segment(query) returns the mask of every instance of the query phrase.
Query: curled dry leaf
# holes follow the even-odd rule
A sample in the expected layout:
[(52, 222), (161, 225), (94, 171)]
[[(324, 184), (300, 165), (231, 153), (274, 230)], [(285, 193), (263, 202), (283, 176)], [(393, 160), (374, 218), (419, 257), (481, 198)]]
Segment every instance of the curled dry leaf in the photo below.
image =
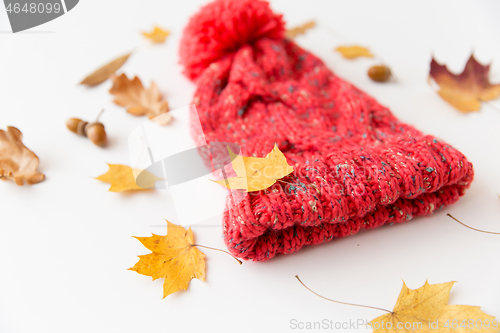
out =
[(157, 26), (155, 26), (152, 32), (142, 32), (143, 36), (144, 36), (149, 39), (154, 43), (163, 43), (169, 35), (171, 33), (167, 30), (163, 30)]
[(191, 229), (186, 230), (181, 226), (173, 224), (167, 221), (167, 236), (152, 235), (151, 237), (135, 237), (148, 249), (153, 252), (148, 254), (139, 256), (139, 260), (130, 270), (135, 271), (140, 274), (150, 276), (155, 280), (159, 278), (164, 278), (163, 293), (163, 298), (180, 290), (186, 290), (190, 282), (194, 277), (204, 282), (205, 278), (205, 256), (200, 250), (195, 247), (193, 233)]
[(120, 57), (101, 67), (81, 81), (80, 84), (91, 86), (95, 86), (100, 84), (105, 81), (121, 67), (128, 59), (131, 53), (129, 53)]
[(353, 46), (340, 46), (335, 49), (337, 52), (341, 53), (342, 56), (348, 59), (354, 59), (360, 57), (369, 57), (369, 58), (373, 57), (373, 55), (370, 51), (370, 50), (364, 47), (355, 45), (351, 45)]
[[(450, 291), (455, 282), (450, 282), (438, 284), (430, 284), (427, 282), (421, 287), (414, 290), (409, 289), (404, 283), (396, 304), (392, 312), (376, 318), (369, 323), (375, 333), (380, 332), (407, 332), (412, 331), (444, 333), (445, 332), (498, 332), (499, 325), (494, 317), (486, 314), (477, 306), (455, 305), (449, 305), (448, 302)], [(488, 323), (487, 328), (485, 323)]]
[(289, 38), (293, 38), (299, 35), (304, 34), (310, 29), (314, 28), (316, 26), (316, 22), (313, 20), (305, 23), (299, 26), (291, 28), (292, 29), (287, 29), (285, 35)]
[(127, 112), (137, 116), (141, 116), (145, 115), (162, 125), (165, 125), (171, 122), (172, 118), (167, 112), (169, 111), (168, 103), (164, 101), (158, 88), (154, 82), (151, 83), (151, 87), (147, 89), (144, 88), (139, 78), (135, 77), (130, 81), (124, 73), (119, 76), (112, 76), (113, 85), (109, 91), (115, 97), (114, 102), (116, 104), (127, 108)]
[[(112, 184), (108, 191), (113, 192), (118, 192), (134, 190), (145, 190), (154, 188), (156, 182), (161, 179), (146, 170), (133, 169), (128, 166), (117, 164), (108, 164), (109, 170), (95, 179)], [(136, 183), (139, 182), (141, 186)]]
[(6, 131), (0, 129), (0, 178), (3, 180), (9, 179), (15, 181), (17, 185), (23, 185), (25, 181), (28, 184), (34, 184), (42, 181), (45, 177), (45, 175), (37, 171), (39, 160), (37, 156), (22, 143), (22, 133), (17, 128), (8, 126)]
[(288, 165), (286, 158), (276, 144), (272, 151), (263, 158), (253, 157), (244, 157), (233, 153), (228, 146), (228, 150), (232, 166), (238, 177), (235, 177), (213, 181), (232, 190), (242, 189), (250, 192), (262, 190), (266, 189), (273, 185), (277, 180), (282, 178), (289, 174), (294, 170), (292, 166)]
[(483, 65), (477, 62), (472, 54), (462, 73), (457, 75), (450, 72), (445, 65), (441, 65), (433, 58), (431, 62), (429, 77), (433, 79), (439, 86), (438, 94), (447, 102), (462, 112), (467, 112), (478, 111), (481, 105), (481, 101), (486, 101), (494, 99), (500, 96), (500, 84), (491, 84), (488, 77), (489, 73), (490, 65)]

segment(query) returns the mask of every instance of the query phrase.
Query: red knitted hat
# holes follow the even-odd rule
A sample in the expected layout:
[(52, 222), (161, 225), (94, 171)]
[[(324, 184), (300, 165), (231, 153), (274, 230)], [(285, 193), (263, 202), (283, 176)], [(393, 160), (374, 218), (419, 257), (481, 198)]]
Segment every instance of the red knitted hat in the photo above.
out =
[(224, 240), (232, 254), (244, 259), (267, 260), (281, 253), (287, 254), (299, 250), (303, 245), (318, 244), (386, 224), (403, 222), (455, 202), (470, 185), (473, 178), (473, 167), (463, 154), (446, 143), (399, 121), (392, 113), (373, 98), (331, 72), (320, 59), (284, 37), (284, 23), (281, 15), (273, 14), (267, 2), (255, 0), (217, 0), (202, 8), (189, 22), (184, 32), (180, 48), (181, 61), (185, 68), (185, 74), (197, 83), (194, 99), (206, 141), (233, 142), (241, 146), (241, 155), (263, 157), (277, 144), (296, 171), (267, 190), (247, 194), (244, 200), (236, 203), (229, 198), (223, 222)]

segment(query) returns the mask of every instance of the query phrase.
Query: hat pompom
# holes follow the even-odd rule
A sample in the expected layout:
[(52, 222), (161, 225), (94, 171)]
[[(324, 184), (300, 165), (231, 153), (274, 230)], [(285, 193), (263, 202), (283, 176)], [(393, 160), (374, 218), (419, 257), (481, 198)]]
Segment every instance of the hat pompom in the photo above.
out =
[(205, 68), (218, 59), (235, 51), (242, 46), (253, 42), (264, 37), (275, 39), (283, 38), (285, 29), (282, 15), (274, 14), (266, 1), (254, 0), (217, 0), (203, 7), (198, 13), (191, 18), (183, 34), (180, 47), (180, 54), (181, 62), (185, 67), (184, 73), (191, 79), (197, 78)]

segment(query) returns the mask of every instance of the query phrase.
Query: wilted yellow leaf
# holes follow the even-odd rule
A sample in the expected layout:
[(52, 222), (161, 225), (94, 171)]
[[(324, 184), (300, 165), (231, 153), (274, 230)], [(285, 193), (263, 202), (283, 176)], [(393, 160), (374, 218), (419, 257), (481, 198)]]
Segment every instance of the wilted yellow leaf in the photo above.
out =
[(14, 127), (8, 126), (6, 131), (0, 129), (0, 179), (5, 180), (9, 179), (15, 181), (17, 185), (23, 185), (25, 181), (29, 185), (43, 181), (45, 177), (45, 175), (37, 171), (39, 161), (38, 157), (23, 144), (22, 139), (23, 137), (21, 131)]
[(230, 189), (243, 189), (249, 192), (263, 190), (273, 185), (277, 180), (282, 178), (289, 174), (294, 170), (292, 166), (288, 165), (286, 158), (276, 144), (272, 151), (263, 158), (251, 157), (244, 157), (233, 153), (228, 146), (228, 151), (232, 162), (232, 166), (238, 177), (236, 177), (213, 181)]
[(194, 245), (194, 237), (191, 228), (187, 230), (181, 226), (173, 224), (167, 221), (167, 236), (159, 236), (154, 234), (150, 237), (135, 237), (147, 248), (153, 252), (149, 254), (139, 256), (139, 260), (133, 267), (128, 269), (135, 271), (140, 274), (150, 276), (155, 280), (159, 278), (165, 278), (163, 289), (163, 298), (180, 290), (186, 290), (191, 279), (196, 278), (202, 281), (205, 281), (205, 255), (198, 249)]
[(287, 29), (285, 35), (289, 38), (293, 38), (299, 35), (304, 34), (305, 34), (307, 30), (311, 29), (316, 26), (316, 22), (314, 21), (309, 21), (299, 26), (291, 28), (292, 29)]
[(462, 112), (467, 112), (478, 111), (481, 105), (481, 101), (486, 101), (494, 99), (500, 96), (500, 84), (491, 84), (488, 78), (490, 65), (482, 65), (476, 61), (472, 55), (468, 61), (462, 73), (457, 75), (450, 73), (446, 66), (438, 64), (433, 58), (431, 62), (429, 77), (434, 79), (441, 89), (437, 92), (443, 99)]
[[(450, 282), (438, 284), (430, 284), (427, 282), (421, 287), (414, 290), (409, 289), (404, 283), (396, 304), (392, 312), (381, 316), (371, 321), (368, 325), (372, 327), (374, 332), (434, 332), (438, 333), (451, 332), (498, 332), (498, 324), (493, 317), (482, 312), (479, 307), (460, 305), (448, 305), (448, 301), (451, 288), (455, 282)], [(457, 330), (460, 324), (467, 324), (468, 320), (472, 320), (476, 326), (462, 330)], [(478, 329), (478, 324), (480, 320), (484, 324), (486, 318), (490, 324), (488, 328), (483, 327)], [(495, 322), (497, 330), (493, 329), (494, 323)]]
[(82, 80), (80, 84), (91, 86), (95, 86), (105, 81), (121, 67), (128, 59), (131, 53), (129, 53), (114, 60), (100, 68)]
[(144, 88), (139, 78), (135, 77), (130, 81), (124, 73), (119, 76), (112, 76), (113, 85), (109, 91), (113, 95), (115, 96), (114, 103), (127, 108), (127, 112), (137, 116), (141, 116), (146, 115), (161, 125), (165, 125), (171, 122), (172, 118), (170, 114), (168, 114), (169, 108), (168, 104), (163, 98), (159, 90), (154, 82), (151, 83), (151, 87), (147, 89)]
[(334, 49), (338, 52), (342, 54), (342, 56), (348, 59), (354, 59), (358, 57), (369, 57), (369, 58), (373, 57), (373, 55), (370, 51), (370, 50), (366, 48), (361, 46), (354, 45), (352, 46), (341, 46)]
[(163, 43), (166, 39), (170, 32), (162, 29), (157, 26), (155, 26), (152, 32), (142, 32), (143, 35), (154, 43)]
[[(108, 164), (109, 170), (95, 179), (112, 184), (108, 191), (113, 192), (119, 192), (133, 190), (145, 190), (154, 188), (155, 183), (160, 179), (148, 171), (144, 170), (133, 169), (128, 166), (117, 164)], [(141, 174), (141, 186), (137, 185), (135, 175)]]

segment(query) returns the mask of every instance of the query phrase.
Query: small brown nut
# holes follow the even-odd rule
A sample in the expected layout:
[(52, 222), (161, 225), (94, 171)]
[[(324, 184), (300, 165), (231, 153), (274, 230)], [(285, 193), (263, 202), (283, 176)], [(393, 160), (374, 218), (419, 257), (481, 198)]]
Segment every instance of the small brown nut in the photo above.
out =
[(368, 72), (368, 76), (374, 81), (379, 82), (384, 82), (388, 81), (391, 77), (392, 74), (390, 68), (384, 65), (377, 65), (369, 68)]
[(85, 126), (89, 123), (77, 118), (71, 118), (66, 121), (66, 125), (69, 130), (76, 134), (80, 135), (85, 136)]
[(85, 132), (87, 137), (96, 145), (102, 147), (106, 145), (107, 141), (107, 136), (103, 124), (99, 122), (93, 122), (95, 123), (88, 124), (85, 128)]

